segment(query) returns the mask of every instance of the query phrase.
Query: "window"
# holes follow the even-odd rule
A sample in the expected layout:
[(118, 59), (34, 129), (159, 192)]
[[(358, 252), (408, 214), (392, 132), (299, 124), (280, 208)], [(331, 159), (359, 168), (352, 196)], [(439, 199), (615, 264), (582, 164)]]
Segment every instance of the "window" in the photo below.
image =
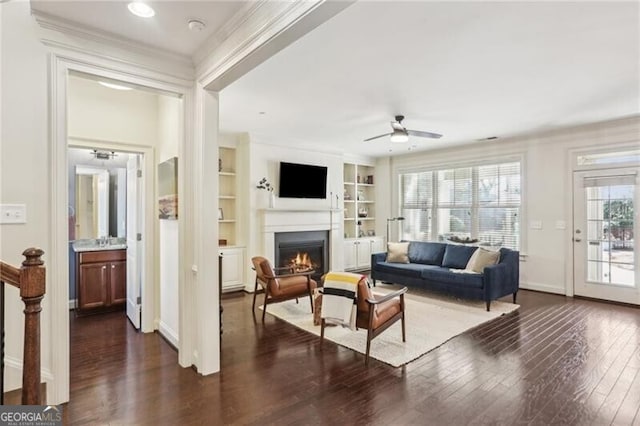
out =
[(520, 162), (505, 163), (448, 169), (432, 170), (401, 174), (401, 213), (404, 218), (402, 238), (409, 240), (436, 241), (445, 241), (452, 237), (476, 239), (483, 245), (520, 249), (520, 221), (521, 181)]

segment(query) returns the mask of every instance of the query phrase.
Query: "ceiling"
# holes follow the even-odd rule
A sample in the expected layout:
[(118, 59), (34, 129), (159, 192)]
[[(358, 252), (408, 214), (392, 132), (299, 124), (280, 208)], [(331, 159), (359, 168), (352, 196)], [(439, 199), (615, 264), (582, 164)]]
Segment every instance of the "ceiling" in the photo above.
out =
[[(222, 132), (249, 132), (254, 140), (283, 145), (373, 156), (392, 155), (469, 143), (483, 143), (482, 139), (493, 137), (503, 138), (580, 124), (640, 114), (640, 6), (638, 2), (483, 2), (372, 1), (360, 0), (249, 72), (221, 92), (220, 120)], [(152, 1), (157, 17), (146, 22), (129, 14), (123, 1), (31, 1), (35, 9), (129, 39), (191, 57), (220, 26), (248, 2), (194, 1)], [(397, 114), (404, 114), (406, 128), (445, 134), (440, 140), (413, 138), (406, 144), (393, 144), (386, 138), (364, 143), (365, 138), (390, 132), (390, 121)], [(191, 33), (185, 23), (192, 16), (207, 21), (206, 33)]]
[[(90, 0), (59, 1), (55, 0), (31, 0), (31, 6), (33, 10), (80, 24), (85, 27), (173, 53), (191, 57), (203, 43), (218, 30), (237, 12), (249, 2), (245, 1), (149, 1), (156, 13), (153, 18), (147, 19), (135, 16), (128, 11), (127, 6), (130, 1), (114, 0), (105, 1)], [(187, 24), (190, 19), (197, 19), (205, 23), (206, 27), (201, 31), (190, 31)]]

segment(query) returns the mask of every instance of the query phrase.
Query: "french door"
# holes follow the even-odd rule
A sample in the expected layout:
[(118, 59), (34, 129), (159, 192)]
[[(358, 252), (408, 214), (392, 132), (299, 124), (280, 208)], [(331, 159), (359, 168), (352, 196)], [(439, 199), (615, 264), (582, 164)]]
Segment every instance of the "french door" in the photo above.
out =
[(640, 295), (638, 283), (640, 272), (636, 255), (638, 248), (638, 241), (635, 237), (638, 230), (638, 218), (637, 207), (640, 196), (639, 185), (637, 184), (638, 168), (623, 168), (603, 170), (575, 172), (573, 201), (574, 217), (573, 242), (574, 262), (574, 291), (575, 295), (640, 305)]

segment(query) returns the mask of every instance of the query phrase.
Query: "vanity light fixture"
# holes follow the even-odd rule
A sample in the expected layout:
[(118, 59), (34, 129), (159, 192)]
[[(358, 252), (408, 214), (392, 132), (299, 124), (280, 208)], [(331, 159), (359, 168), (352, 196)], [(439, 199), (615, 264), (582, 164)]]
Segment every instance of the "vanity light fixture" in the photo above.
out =
[(113, 151), (109, 152), (105, 151), (99, 151), (95, 149), (92, 151), (92, 155), (97, 159), (102, 160), (109, 160), (114, 158), (118, 155)]
[(137, 2), (132, 2), (128, 4), (128, 8), (131, 13), (139, 17), (146, 18), (150, 18), (155, 16), (155, 12), (153, 8), (147, 4), (143, 2), (135, 1)]

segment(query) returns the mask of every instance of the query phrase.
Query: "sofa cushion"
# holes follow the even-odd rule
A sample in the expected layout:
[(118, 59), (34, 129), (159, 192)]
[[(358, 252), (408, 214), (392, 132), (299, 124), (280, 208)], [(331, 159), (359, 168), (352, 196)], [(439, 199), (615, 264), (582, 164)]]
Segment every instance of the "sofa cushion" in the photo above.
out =
[(401, 263), (405, 264), (409, 263), (408, 251), (409, 247), (409, 242), (404, 242), (396, 243), (390, 242), (386, 245), (388, 246), (386, 261), (389, 263)]
[(500, 256), (500, 252), (488, 250), (481, 247), (478, 247), (469, 260), (466, 266), (466, 269), (472, 271), (482, 273), (485, 267), (496, 264)]
[(375, 265), (375, 270), (379, 272), (415, 278), (421, 278), (421, 274), (423, 270), (433, 268), (439, 268), (438, 266), (417, 264), (411, 263), (405, 264), (384, 262), (380, 262)]
[(430, 265), (436, 265), (441, 266), (445, 250), (447, 244), (441, 243), (412, 241), (409, 245), (408, 257), (411, 263), (416, 263)]
[(426, 280), (443, 284), (465, 287), (482, 288), (483, 286), (483, 275), (478, 273), (455, 273), (450, 271), (449, 268), (439, 267), (434, 267), (427, 269), (423, 269), (421, 273), (421, 277)]
[(472, 246), (457, 245), (451, 244), (447, 244), (446, 247), (442, 263), (442, 266), (446, 268), (465, 269), (471, 257), (477, 248), (478, 247)]

